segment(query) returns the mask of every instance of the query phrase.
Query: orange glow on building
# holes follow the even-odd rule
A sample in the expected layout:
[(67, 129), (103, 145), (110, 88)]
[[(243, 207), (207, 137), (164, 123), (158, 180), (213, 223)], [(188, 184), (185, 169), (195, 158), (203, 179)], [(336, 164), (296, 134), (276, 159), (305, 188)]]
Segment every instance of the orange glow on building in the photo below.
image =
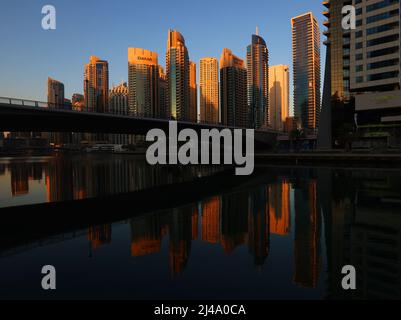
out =
[(272, 185), (269, 189), (269, 206), (270, 228), (270, 232), (273, 234), (280, 235), (284, 236), (289, 234), (291, 221), (290, 220), (290, 186), (288, 182), (283, 181), (280, 185)]
[(194, 210), (192, 214), (192, 240), (197, 240), (198, 238), (198, 232), (199, 216), (198, 209), (196, 208), (194, 208)]
[(317, 206), (317, 185), (316, 181), (312, 181), (307, 188), (308, 189), (307, 204), (308, 204), (302, 212), (297, 212), (296, 223), (295, 246), (295, 267), (294, 282), (306, 288), (316, 288), (319, 277), (320, 265), (319, 238), (320, 234), (319, 229), (320, 227)]
[(149, 237), (144, 237), (140, 239), (137, 239), (131, 243), (131, 256), (136, 257), (144, 256), (155, 253), (160, 252), (161, 248), (161, 239), (153, 239)]
[(106, 225), (91, 227), (88, 232), (88, 240), (90, 241), (92, 250), (95, 250), (102, 246), (102, 245), (111, 243), (111, 238), (112, 228), (110, 224), (106, 224)]
[(189, 250), (190, 242), (183, 240), (179, 240), (181, 241), (170, 241), (169, 250), (169, 259), (170, 271), (172, 276), (176, 276), (182, 274), (185, 268), (188, 261), (189, 255)]
[(214, 244), (218, 244), (221, 238), (220, 227), (220, 197), (215, 197), (207, 201), (203, 202), (202, 207), (202, 240)]

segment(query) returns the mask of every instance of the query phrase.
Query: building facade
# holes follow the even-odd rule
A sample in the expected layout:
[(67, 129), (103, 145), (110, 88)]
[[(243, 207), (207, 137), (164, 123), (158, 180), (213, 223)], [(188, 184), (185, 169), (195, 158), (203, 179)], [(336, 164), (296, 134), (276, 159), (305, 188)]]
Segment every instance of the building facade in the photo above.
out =
[(168, 37), (166, 59), (167, 87), (167, 96), (170, 113), (170, 118), (177, 120), (190, 121), (190, 67), (189, 56), (184, 37), (177, 31), (173, 30), (169, 30)]
[(159, 65), (159, 82), (158, 80), (159, 86), (159, 104), (160, 118), (164, 119), (168, 119), (170, 113), (168, 108), (167, 93), (167, 79), (165, 71), (163, 67)]
[(252, 43), (247, 48), (247, 76), (249, 113), (250, 126), (253, 128), (258, 129), (267, 125), (268, 119), (269, 94), (268, 89), (269, 82), (268, 78), (269, 74), (269, 58), (268, 49), (265, 40), (257, 34), (252, 36)]
[(64, 105), (65, 95), (65, 91), (64, 84), (58, 81), (51, 78), (48, 78), (48, 84), (47, 82), (48, 92), (47, 97), (48, 107), (50, 108), (59, 109), (63, 109)]
[(159, 74), (158, 55), (151, 51), (139, 48), (128, 48), (128, 58), (129, 98), (129, 115), (136, 116), (156, 118), (160, 118), (159, 101), (159, 94), (158, 90), (159, 84)]
[(224, 48), (221, 56), (220, 63), (220, 109), (221, 117), (220, 121), (223, 125), (235, 127), (241, 127), (245, 128), (249, 126), (249, 118), (247, 94), (247, 72), (244, 61), (233, 54), (231, 50)]
[(200, 60), (200, 106), (201, 122), (205, 123), (214, 124), (219, 124), (219, 89), (218, 60), (215, 58), (204, 58)]
[(197, 122), (198, 118), (198, 97), (197, 93), (198, 89), (197, 82), (197, 76), (196, 67), (197, 69), (196, 63), (192, 62), (190, 62), (190, 103), (189, 120), (192, 122)]
[[(129, 97), (129, 90), (126, 82), (122, 82), (121, 85), (113, 86), (109, 94), (109, 103), (110, 113), (118, 115), (124, 115), (124, 116), (128, 115)], [(124, 134), (110, 134), (110, 142), (117, 144), (121, 144), (123, 145), (128, 144), (128, 135)]]
[(90, 62), (85, 66), (84, 79), (84, 91), (86, 111), (91, 112), (107, 113), (108, 111), (109, 78), (108, 61), (102, 60), (94, 56), (90, 56)]
[(320, 30), (317, 20), (311, 12), (295, 17), (291, 20), (293, 40), (293, 67), (294, 89), (294, 114), (300, 123), (303, 130), (309, 133), (316, 133), (319, 125), (320, 103), (321, 91), (320, 87), (321, 83), (320, 50)]
[(270, 66), (269, 69), (269, 121), (268, 125), (273, 129), (279, 131), (284, 131), (284, 127), (286, 119), (289, 115), (289, 67), (285, 65), (277, 65), (275, 66)]

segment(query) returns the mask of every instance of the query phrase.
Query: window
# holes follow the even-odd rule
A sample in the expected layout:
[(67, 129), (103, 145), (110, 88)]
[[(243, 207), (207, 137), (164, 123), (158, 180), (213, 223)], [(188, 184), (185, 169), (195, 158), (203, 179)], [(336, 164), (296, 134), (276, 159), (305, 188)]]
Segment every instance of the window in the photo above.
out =
[(397, 78), (399, 73), (397, 72), (399, 71), (393, 71), (391, 72), (386, 72), (377, 74), (369, 75), (368, 77), (368, 81), (375, 81), (388, 79), (393, 78)]
[(367, 35), (371, 35), (374, 34), (391, 30), (395, 29), (399, 27), (399, 21), (387, 24), (386, 24), (379, 26), (367, 29)]
[(362, 60), (363, 58), (363, 54), (356, 54), (355, 59), (355, 60), (359, 61), (357, 60)]
[(364, 81), (364, 77), (363, 76), (359, 76), (357, 77), (356, 78), (356, 83), (362, 83)]
[(371, 12), (375, 10), (376, 10), (392, 5), (396, 3), (399, 3), (399, 0), (385, 0), (371, 5), (368, 5), (366, 8), (366, 12)]
[(357, 31), (355, 35), (356, 38), (359, 38), (363, 36), (363, 31)]
[(363, 47), (363, 43), (361, 42), (357, 43), (356, 42), (355, 48), (356, 50), (364, 48)]
[(367, 58), (372, 58), (381, 56), (386, 55), (397, 53), (399, 52), (399, 48), (397, 45), (396, 47), (392, 47), (378, 50), (372, 51), (367, 53)]
[(389, 11), (384, 13), (369, 17), (366, 19), (366, 23), (368, 24), (382, 20), (395, 16), (399, 14), (399, 9), (397, 9), (395, 10)]
[(357, 65), (355, 69), (356, 72), (360, 72), (363, 71), (363, 65)]
[(369, 63), (367, 67), (369, 69), (367, 70), (382, 68), (391, 66), (398, 65), (399, 61), (399, 59), (390, 59), (392, 60), (387, 60), (373, 63)]
[(367, 44), (368, 47), (390, 42), (396, 41), (399, 39), (399, 35), (397, 34), (393, 35), (392, 35), (375, 39), (368, 41)]

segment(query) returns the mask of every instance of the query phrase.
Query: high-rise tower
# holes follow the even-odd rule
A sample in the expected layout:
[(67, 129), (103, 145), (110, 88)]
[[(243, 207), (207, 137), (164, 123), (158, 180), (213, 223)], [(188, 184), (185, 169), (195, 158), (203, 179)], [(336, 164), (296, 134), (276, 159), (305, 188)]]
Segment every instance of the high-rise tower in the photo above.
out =
[(84, 81), (84, 88), (85, 104), (87, 111), (92, 112), (107, 113), (108, 111), (109, 78), (108, 62), (100, 59), (94, 56), (90, 56), (90, 62), (85, 66)]
[(167, 96), (170, 113), (170, 117), (173, 119), (186, 121), (190, 120), (190, 66), (188, 50), (187, 50), (184, 37), (177, 31), (173, 30), (169, 30), (168, 37), (166, 58), (167, 88), (168, 86)]
[(237, 127), (248, 127), (249, 125), (248, 116), (247, 91), (247, 71), (243, 60), (232, 54), (231, 50), (224, 48), (221, 56), (220, 63), (220, 102), (221, 122), (223, 125)]
[(269, 67), (269, 121), (268, 126), (275, 130), (282, 131), (284, 130), (284, 124), (286, 120), (289, 115), (289, 67), (285, 65), (277, 65)]
[(151, 51), (139, 48), (128, 48), (128, 56), (129, 100), (129, 115), (156, 118), (160, 117), (159, 102), (159, 74), (158, 55)]
[(192, 122), (197, 122), (198, 114), (198, 107), (197, 82), (196, 63), (192, 62), (190, 62), (190, 103), (189, 120)]
[(219, 85), (218, 66), (218, 62), (216, 58), (204, 58), (200, 60), (200, 103), (201, 121), (205, 123), (213, 124), (217, 124), (219, 121)]
[(269, 103), (268, 82), (269, 65), (268, 60), (269, 59), (268, 50), (265, 40), (257, 34), (252, 36), (252, 44), (247, 47), (247, 68), (248, 88), (248, 92), (249, 118), (251, 127), (258, 129), (268, 124), (268, 107)]
[(311, 12), (292, 18), (291, 22), (292, 26), (293, 44), (293, 62), (294, 84), (294, 114), (303, 129), (314, 134), (317, 131), (319, 122), (320, 104), (321, 91), (320, 87), (321, 83), (320, 74), (321, 70), (320, 65), (320, 32), (318, 23), (313, 14)]

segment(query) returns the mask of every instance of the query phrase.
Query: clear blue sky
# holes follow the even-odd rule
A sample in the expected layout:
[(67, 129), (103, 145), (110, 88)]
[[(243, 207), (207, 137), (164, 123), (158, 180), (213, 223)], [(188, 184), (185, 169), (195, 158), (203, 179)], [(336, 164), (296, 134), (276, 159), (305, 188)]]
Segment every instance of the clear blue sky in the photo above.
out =
[[(59, 0), (15, 0), (2, 2), (0, 8), (0, 96), (18, 97), (46, 101), (47, 77), (50, 76), (65, 83), (66, 97), (70, 98), (72, 93), (83, 93), (83, 68), (92, 54), (109, 61), (110, 77), (110, 85), (127, 79), (127, 47), (141, 47), (159, 53), (159, 63), (164, 67), (168, 28), (176, 29), (184, 35), (190, 55), (190, 59), (198, 63), (200, 58), (210, 56), (219, 58), (224, 47), (232, 49), (235, 54), (244, 58), (246, 50), (257, 25), (269, 48), (271, 65), (278, 64), (287, 64), (292, 68), (291, 33), (290, 18), (311, 10), (317, 17), (323, 32), (322, 3), (318, 0), (249, 0), (245, 1), (217, 0), (189, 1), (185, 0)], [(57, 12), (57, 31), (44, 31), (41, 27), (42, 7), (48, 4), (55, 5)], [(325, 46), (321, 46), (322, 70), (324, 70)]]

